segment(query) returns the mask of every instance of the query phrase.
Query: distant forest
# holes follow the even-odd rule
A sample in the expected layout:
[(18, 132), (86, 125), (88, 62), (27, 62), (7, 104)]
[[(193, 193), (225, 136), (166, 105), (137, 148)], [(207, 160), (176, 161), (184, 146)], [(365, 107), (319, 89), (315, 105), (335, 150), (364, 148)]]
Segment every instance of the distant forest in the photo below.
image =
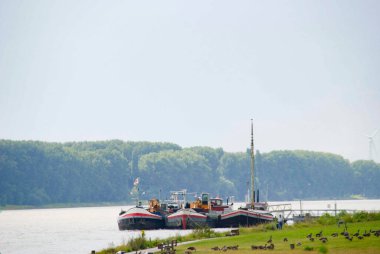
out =
[[(234, 196), (236, 200), (244, 200), (248, 185), (250, 170), (249, 150), (244, 153), (231, 153), (218, 149), (203, 147), (182, 148), (176, 144), (166, 143), (109, 141), (91, 142), (52, 143), (32, 141), (18, 141), (0, 140), (0, 205), (32, 205), (96, 203), (105, 202), (132, 202), (131, 191), (135, 179), (139, 177), (140, 181), (139, 188), (145, 193), (144, 200), (162, 193), (161, 197), (168, 196), (169, 191), (186, 189), (190, 192), (206, 192), (223, 197)], [(262, 200), (282, 200), (343, 199), (358, 195), (368, 198), (380, 198), (380, 165), (372, 161), (356, 161), (352, 163), (338, 155), (308, 151), (275, 151), (268, 153), (255, 152), (255, 184), (260, 190)]]

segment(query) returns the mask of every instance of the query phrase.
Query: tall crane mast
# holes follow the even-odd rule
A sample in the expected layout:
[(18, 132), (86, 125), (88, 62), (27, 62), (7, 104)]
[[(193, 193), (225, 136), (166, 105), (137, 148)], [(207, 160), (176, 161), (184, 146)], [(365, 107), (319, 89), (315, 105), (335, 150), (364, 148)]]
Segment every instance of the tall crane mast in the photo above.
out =
[(254, 145), (253, 128), (253, 119), (251, 119), (251, 147), (250, 151), (251, 161), (251, 197), (251, 207), (254, 208), (255, 197), (254, 180)]

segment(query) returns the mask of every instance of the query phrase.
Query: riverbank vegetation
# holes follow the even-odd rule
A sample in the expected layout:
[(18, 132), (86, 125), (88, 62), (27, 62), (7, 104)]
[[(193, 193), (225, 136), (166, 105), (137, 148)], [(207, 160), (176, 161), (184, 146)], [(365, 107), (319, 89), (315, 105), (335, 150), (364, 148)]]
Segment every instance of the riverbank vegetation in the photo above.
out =
[(178, 235), (164, 239), (147, 239), (144, 231), (142, 231), (140, 235), (134, 238), (132, 238), (117, 247), (113, 246), (96, 253), (101, 254), (114, 254), (119, 251), (129, 252), (133, 251), (142, 250), (150, 248), (154, 248), (158, 246), (158, 244), (165, 243), (170, 243), (174, 240), (178, 243), (211, 238), (215, 238), (224, 236), (224, 234), (219, 232), (215, 232), (215, 231), (211, 229), (206, 227), (207, 228), (202, 228), (194, 229), (190, 234), (186, 235)]
[[(156, 197), (167, 198), (170, 191), (185, 188), (192, 192), (208, 192), (222, 197), (235, 196), (237, 200), (243, 200), (247, 190), (247, 179), (249, 179), (249, 152), (233, 153), (226, 152), (219, 148), (199, 147), (183, 148), (175, 144), (167, 143), (109, 141), (56, 143), (32, 141), (20, 141), (0, 140), (0, 206), (12, 205), (21, 206), (37, 206), (70, 204), (79, 206), (84, 203), (99, 203), (132, 202), (131, 190), (135, 179), (140, 178), (141, 199)], [(356, 161), (351, 163), (339, 155), (307, 151), (275, 151), (268, 153), (256, 152), (255, 182), (261, 193), (261, 199), (280, 200), (347, 199), (352, 197), (380, 198), (380, 190), (377, 186), (380, 181), (380, 165), (372, 161)]]

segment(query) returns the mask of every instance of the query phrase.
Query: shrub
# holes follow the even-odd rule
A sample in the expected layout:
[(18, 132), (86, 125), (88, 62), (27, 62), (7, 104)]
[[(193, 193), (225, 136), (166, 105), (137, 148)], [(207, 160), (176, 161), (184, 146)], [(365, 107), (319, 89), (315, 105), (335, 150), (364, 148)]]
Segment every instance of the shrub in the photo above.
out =
[(268, 230), (272, 230), (272, 231), (277, 229), (277, 226), (275, 222), (270, 223), (264, 224), (263, 223), (263, 228), (265, 231)]
[(322, 224), (323, 225), (332, 225), (336, 223), (337, 222), (337, 218), (336, 217), (326, 213), (327, 214), (325, 214), (321, 216), (317, 219), (318, 223)]
[(223, 235), (221, 234), (216, 232), (210, 228), (208, 227), (200, 227), (195, 229), (194, 229), (190, 235), (190, 237), (195, 239), (204, 238), (212, 238), (217, 237)]
[(380, 213), (378, 212), (372, 212), (374, 213), (369, 213), (368, 216), (368, 220), (371, 221), (376, 221), (380, 220)]
[(360, 212), (354, 213), (352, 217), (353, 221), (356, 222), (362, 222), (367, 221), (369, 220), (369, 216), (368, 212), (362, 211)]

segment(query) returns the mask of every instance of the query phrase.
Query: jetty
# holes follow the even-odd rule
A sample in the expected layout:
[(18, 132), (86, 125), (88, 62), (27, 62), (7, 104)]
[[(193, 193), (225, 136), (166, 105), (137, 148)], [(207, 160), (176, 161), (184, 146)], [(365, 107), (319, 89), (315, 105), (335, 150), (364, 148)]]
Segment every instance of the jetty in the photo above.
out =
[[(334, 208), (316, 209), (303, 209), (300, 201), (300, 208), (296, 209), (292, 208), (292, 205), (289, 203), (270, 205), (268, 205), (268, 211), (274, 215), (277, 216), (281, 214), (284, 219), (288, 221), (298, 222), (313, 218), (319, 217), (325, 214), (329, 214), (330, 215), (335, 216), (342, 212), (353, 214), (353, 213), (362, 212), (362, 209), (338, 209), (336, 204), (334, 204)], [(365, 212), (380, 212), (380, 210), (375, 210), (367, 211)]]

